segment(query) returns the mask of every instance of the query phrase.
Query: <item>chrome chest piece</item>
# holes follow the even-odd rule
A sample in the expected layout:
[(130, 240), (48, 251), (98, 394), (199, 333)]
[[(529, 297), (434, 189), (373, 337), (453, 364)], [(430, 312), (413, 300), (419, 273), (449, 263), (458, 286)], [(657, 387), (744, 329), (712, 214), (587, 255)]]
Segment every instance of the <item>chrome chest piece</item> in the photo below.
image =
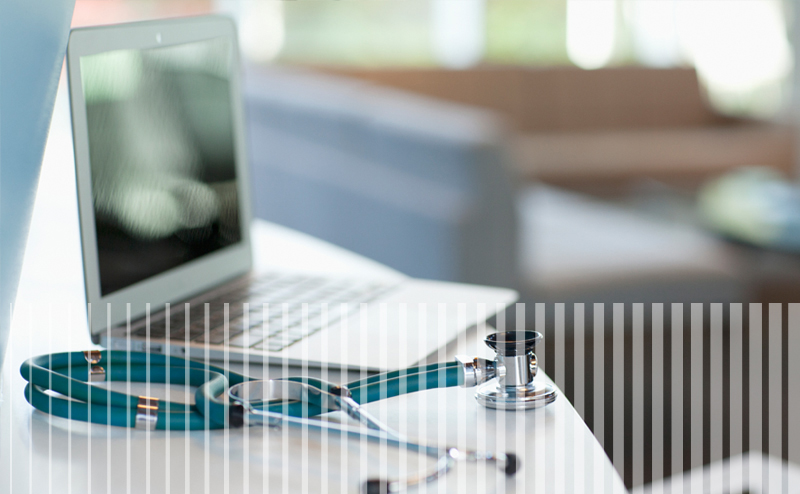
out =
[(484, 342), (498, 354), (493, 361), (477, 357), (456, 356), (460, 366), (460, 384), (464, 387), (478, 386), (475, 397), (479, 403), (489, 408), (508, 410), (520, 410), (541, 407), (553, 402), (557, 396), (557, 392), (553, 385), (534, 381), (538, 369), (536, 356), (533, 352), (534, 347), (542, 340), (542, 335), (534, 331), (509, 331), (489, 335)]

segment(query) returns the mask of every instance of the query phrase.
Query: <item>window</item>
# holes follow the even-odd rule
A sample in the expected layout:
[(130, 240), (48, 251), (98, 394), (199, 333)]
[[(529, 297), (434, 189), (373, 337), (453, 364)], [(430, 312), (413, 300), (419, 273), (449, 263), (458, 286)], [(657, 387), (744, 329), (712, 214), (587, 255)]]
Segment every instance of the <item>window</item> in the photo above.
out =
[(74, 26), (220, 11), (232, 15), (239, 24), (242, 52), (253, 63), (291, 63), (371, 67), (390, 66), (441, 66), (461, 68), (483, 63), (533, 65), (573, 64), (589, 69), (612, 65), (637, 64), (658, 67), (695, 65), (714, 105), (727, 113), (773, 116), (786, 106), (793, 58), (787, 35), (787, 4), (782, 0), (744, 0), (730, 3), (711, 0), (356, 0), (335, 1), (223, 0), (77, 0)]

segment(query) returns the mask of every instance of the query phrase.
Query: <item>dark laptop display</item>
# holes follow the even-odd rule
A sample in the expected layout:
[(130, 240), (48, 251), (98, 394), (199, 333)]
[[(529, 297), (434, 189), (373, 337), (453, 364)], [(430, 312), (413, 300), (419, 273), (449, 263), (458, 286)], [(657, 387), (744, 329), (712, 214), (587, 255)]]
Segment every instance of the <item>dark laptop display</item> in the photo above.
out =
[(224, 37), (213, 40), (147, 50), (122, 50), (81, 57), (80, 63), (89, 134), (89, 146), (101, 290), (103, 296), (240, 241), (242, 237), (239, 219), (229, 74), (232, 47)]

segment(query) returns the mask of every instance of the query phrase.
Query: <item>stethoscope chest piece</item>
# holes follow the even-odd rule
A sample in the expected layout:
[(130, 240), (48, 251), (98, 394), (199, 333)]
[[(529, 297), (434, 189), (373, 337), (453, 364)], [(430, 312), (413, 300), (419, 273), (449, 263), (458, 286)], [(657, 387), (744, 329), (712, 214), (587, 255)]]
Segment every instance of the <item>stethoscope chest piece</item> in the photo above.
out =
[(538, 368), (536, 356), (532, 350), (543, 337), (540, 333), (533, 331), (511, 331), (488, 335), (484, 343), (498, 353), (494, 361), (478, 358), (457, 357), (462, 367), (463, 377), (461, 384), (466, 387), (478, 385), (475, 399), (482, 405), (493, 409), (510, 410), (522, 410), (542, 407), (554, 401), (557, 397), (557, 391), (551, 384), (534, 381)]
[(506, 387), (502, 388), (494, 382), (490, 382), (480, 386), (476, 392), (476, 400), (482, 405), (492, 409), (511, 410), (521, 410), (542, 407), (556, 400), (557, 394), (556, 390), (552, 385), (544, 383), (531, 383), (527, 385), (510, 388)]

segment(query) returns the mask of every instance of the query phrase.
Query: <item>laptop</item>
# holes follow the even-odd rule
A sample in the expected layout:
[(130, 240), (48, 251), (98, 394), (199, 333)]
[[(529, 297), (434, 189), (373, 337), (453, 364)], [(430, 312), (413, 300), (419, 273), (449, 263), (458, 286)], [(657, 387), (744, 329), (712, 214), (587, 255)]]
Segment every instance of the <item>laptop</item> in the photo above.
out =
[(235, 25), (221, 15), (77, 29), (71, 32), (67, 54), (79, 211), (89, 325), (93, 340), (106, 347), (201, 358), (382, 370), (402, 368), (423, 361), (460, 334), (513, 303), (518, 295), (512, 290), (397, 277), (393, 279), (329, 278), (307, 273), (255, 270), (252, 255), (250, 185), (240, 84), (240, 71)]

